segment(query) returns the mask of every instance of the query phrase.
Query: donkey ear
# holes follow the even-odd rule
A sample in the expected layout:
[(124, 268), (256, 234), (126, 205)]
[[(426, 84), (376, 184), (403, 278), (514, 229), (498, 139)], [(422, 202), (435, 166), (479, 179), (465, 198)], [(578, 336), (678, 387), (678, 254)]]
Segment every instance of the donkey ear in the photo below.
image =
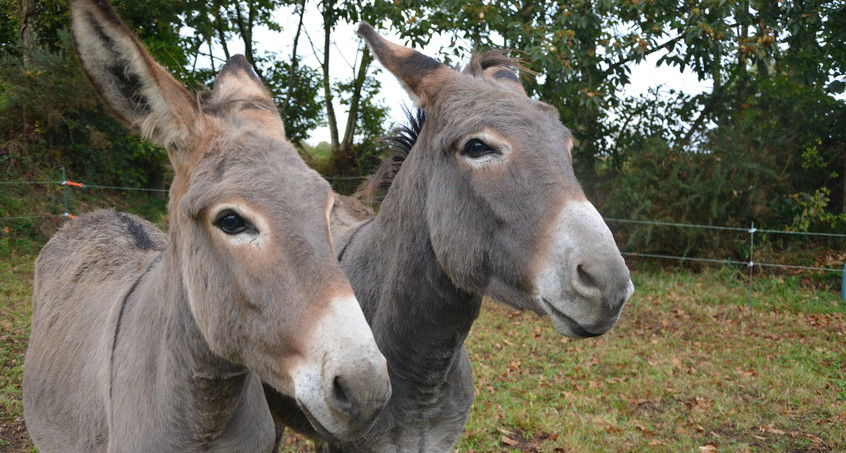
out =
[(506, 51), (502, 50), (493, 50), (480, 54), (474, 54), (469, 63), (461, 72), (476, 77), (483, 77), (494, 81), (505, 88), (526, 96), (526, 91), (516, 71), (523, 71), (530, 74), (536, 74), (535, 72), (528, 69), (524, 66), (520, 60), (510, 58), (506, 55)]
[(524, 87), (518, 75), (507, 67), (499, 66), (493, 66), (483, 70), (483, 76), (498, 82), (504, 87), (508, 89), (523, 95), (527, 95)]
[(239, 54), (231, 57), (226, 63), (216, 77), (213, 89), (213, 99), (220, 101), (224, 99), (251, 100), (273, 105), (273, 100), (267, 89), (245, 57)]
[(185, 88), (151, 58), (137, 38), (129, 31), (106, 0), (70, 0), (70, 7), (72, 32), (82, 66), (97, 92), (114, 115), (126, 125), (151, 141), (168, 149), (172, 159), (191, 147), (190, 138), (198, 136), (198, 129), (202, 127), (202, 115), (197, 104)]
[(389, 42), (383, 38), (366, 22), (360, 22), (356, 33), (363, 38), (368, 46), (385, 68), (397, 77), (409, 94), (413, 98), (418, 107), (425, 109), (433, 104), (444, 85), (460, 76), (457, 72), (443, 64), (412, 49)]

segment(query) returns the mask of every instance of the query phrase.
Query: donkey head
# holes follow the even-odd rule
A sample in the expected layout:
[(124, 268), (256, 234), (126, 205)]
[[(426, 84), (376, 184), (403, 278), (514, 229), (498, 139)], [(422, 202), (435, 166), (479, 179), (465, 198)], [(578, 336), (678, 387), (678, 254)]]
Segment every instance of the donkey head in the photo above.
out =
[(191, 318), (185, 330), (196, 332), (216, 357), (253, 371), (264, 381), (297, 400), (320, 430), (337, 437), (352, 436), (372, 421), (390, 395), (386, 366), (352, 291), (334, 255), (327, 222), (333, 199), (329, 185), (305, 164), (284, 136), (284, 127), (270, 95), (242, 56), (233, 57), (218, 74), (211, 96), (201, 101), (191, 96), (185, 88), (151, 58), (105, 0), (77, 0), (71, 2), (72, 28), (82, 66), (105, 103), (124, 124), (166, 148), (175, 173), (170, 192), (169, 211), (170, 246), (165, 255), (174, 269), (175, 299), (185, 301)]
[(383, 210), (392, 203), (409, 203), (422, 196), (431, 245), (441, 267), (457, 287), (470, 292), (487, 295), (514, 306), (549, 314), (558, 332), (576, 338), (600, 335), (614, 326), (633, 289), (628, 270), (603, 219), (587, 199), (575, 177), (571, 160), (572, 136), (553, 107), (528, 97), (514, 71), (515, 63), (497, 52), (476, 56), (461, 73), (415, 51), (384, 40), (365, 22), (357, 30), (383, 65), (397, 77), (427, 117), (413, 150), (407, 157), (383, 205)]

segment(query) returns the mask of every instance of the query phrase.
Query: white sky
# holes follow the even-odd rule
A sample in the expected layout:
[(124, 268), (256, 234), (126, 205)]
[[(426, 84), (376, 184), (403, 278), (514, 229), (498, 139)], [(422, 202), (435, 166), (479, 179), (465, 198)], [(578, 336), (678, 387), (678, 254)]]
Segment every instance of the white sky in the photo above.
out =
[[(690, 94), (697, 94), (711, 89), (711, 81), (701, 82), (689, 71), (681, 72), (676, 68), (664, 65), (657, 69), (655, 65), (660, 55), (653, 54), (647, 57), (644, 62), (632, 67), (631, 82), (624, 91), (625, 96), (646, 93), (651, 87), (661, 87), (662, 91), (672, 89)], [(355, 24), (339, 24), (334, 32), (330, 60), (334, 77), (338, 80), (348, 80), (354, 76), (355, 70), (352, 65), (357, 64), (360, 50), (363, 44), (355, 33)], [(255, 29), (254, 36), (257, 52), (268, 51), (278, 52), (281, 58), (290, 58), (291, 49), (298, 18), (290, 9), (276, 14), (276, 18), (284, 31), (280, 34), (263, 28)], [(304, 34), (299, 38), (298, 53), (302, 64), (317, 68), (323, 51), (322, 47), (323, 39), (322, 18), (314, 5), (310, 1), (304, 21)], [(411, 100), (393, 76), (385, 70), (378, 75), (381, 86), (380, 99), (390, 109), (392, 121), (400, 123), (405, 121), (402, 111), (402, 105), (411, 105)], [(416, 50), (438, 59), (442, 46), (448, 44), (447, 38), (435, 36), (426, 47)], [(309, 141), (312, 145), (329, 140), (329, 127), (322, 127), (312, 131)], [(343, 130), (346, 123), (347, 112), (346, 107), (336, 102), (335, 107), (339, 129)], [(231, 54), (243, 52), (243, 45), (239, 40), (228, 44)], [(402, 42), (396, 35), (388, 30), (378, 30), (386, 38), (398, 43)], [(470, 48), (469, 43), (464, 43), (466, 48)], [(311, 36), (311, 43), (306, 35)], [(312, 41), (316, 48), (312, 49)]]

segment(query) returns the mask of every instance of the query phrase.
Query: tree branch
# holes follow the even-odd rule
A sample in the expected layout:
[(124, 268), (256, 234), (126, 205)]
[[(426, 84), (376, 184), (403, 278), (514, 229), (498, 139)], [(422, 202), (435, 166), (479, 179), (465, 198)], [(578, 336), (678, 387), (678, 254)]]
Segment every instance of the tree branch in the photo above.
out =
[(281, 112), (285, 112), (287, 109), (293, 96), (293, 94), (299, 61), (297, 54), (299, 37), (300, 37), (303, 25), (305, 9), (307, 0), (302, 0), (297, 29), (294, 37), (291, 58), (290, 72), (287, 91), (286, 95), (281, 107)]
[[(613, 73), (616, 69), (629, 63), (641, 57), (636, 54), (632, 52), (629, 56), (609, 66), (604, 72), (605, 76), (606, 75)], [(665, 48), (668, 48), (675, 44), (683, 39), (683, 36), (678, 36), (654, 48), (644, 52), (643, 57), (644, 57)]]

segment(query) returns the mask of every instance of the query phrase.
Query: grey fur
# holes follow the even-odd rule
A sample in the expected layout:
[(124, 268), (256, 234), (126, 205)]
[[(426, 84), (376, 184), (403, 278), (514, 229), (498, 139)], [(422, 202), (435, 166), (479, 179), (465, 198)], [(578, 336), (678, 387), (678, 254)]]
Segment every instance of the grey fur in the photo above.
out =
[[(390, 395), (386, 366), (333, 252), (327, 221), (332, 195), (328, 184), (304, 163), (284, 136), (284, 129), (270, 98), (241, 55), (232, 58), (218, 77), (211, 97), (201, 105), (151, 58), (103, 0), (71, 0), (72, 28), (82, 64), (101, 96), (126, 124), (167, 148), (175, 173), (169, 200), (169, 235), (139, 217), (107, 210), (96, 211), (66, 223), (45, 246), (37, 259), (33, 296), (32, 332), (26, 355), (23, 382), (24, 413), (29, 433), (41, 452), (269, 451), (274, 446), (274, 427), (261, 386), (262, 380), (298, 401), (330, 437), (354, 437), (369, 426)], [(236, 214), (245, 221), (245, 229), (231, 228), (228, 234), (220, 219)]]
[[(380, 174), (394, 176), (378, 214), (367, 222), (332, 230), (337, 250), (345, 250), (341, 265), (351, 282), (378, 343), (389, 364), (393, 395), (371, 430), (358, 442), (329, 442), (323, 446), (330, 451), (389, 452), (450, 452), (462, 430), (473, 399), (472, 367), (463, 344), (480, 309), (483, 294), (515, 307), (550, 314), (559, 332), (577, 338), (599, 335), (612, 327), (633, 290), (628, 271), (607, 227), (586, 199), (574, 175), (570, 158), (572, 138), (553, 107), (527, 97), (515, 78), (505, 77), (499, 72), (516, 65), (499, 54), (475, 56), (463, 74), (429, 60), (420, 73), (412, 69), (427, 57), (382, 40), (366, 23), (358, 29), (381, 62), (408, 87), (428, 115), (406, 159), (393, 159)], [(315, 436), (291, 411), (291, 401), (264, 387), (277, 422)], [(464, 154), (472, 139), (480, 137), (495, 145), (496, 152), (476, 158)], [(385, 180), (373, 180), (370, 188), (386, 188)]]

